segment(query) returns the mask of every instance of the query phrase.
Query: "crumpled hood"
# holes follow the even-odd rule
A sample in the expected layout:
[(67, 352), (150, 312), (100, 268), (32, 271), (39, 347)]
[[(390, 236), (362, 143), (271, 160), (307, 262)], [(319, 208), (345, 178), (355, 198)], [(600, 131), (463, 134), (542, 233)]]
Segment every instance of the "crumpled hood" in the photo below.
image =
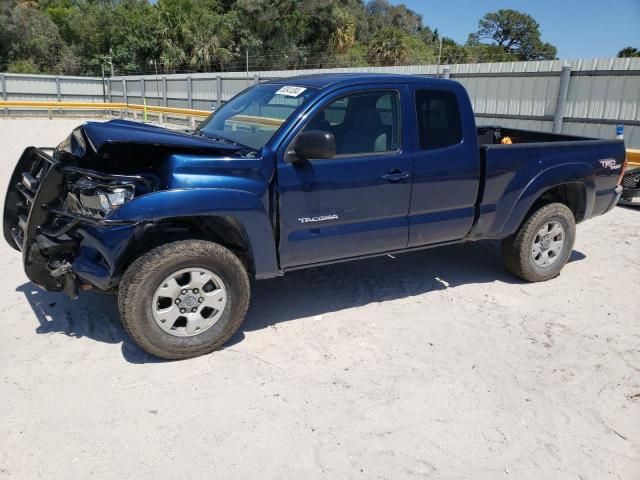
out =
[(247, 148), (217, 141), (204, 137), (167, 129), (158, 126), (123, 120), (113, 120), (105, 122), (88, 122), (76, 128), (69, 137), (62, 142), (56, 149), (56, 154), (60, 160), (75, 163), (92, 163), (105, 158), (120, 158), (133, 156), (138, 157), (142, 154), (149, 159), (155, 156), (156, 161), (162, 161), (168, 154), (186, 152), (212, 155), (237, 156), (247, 152)]

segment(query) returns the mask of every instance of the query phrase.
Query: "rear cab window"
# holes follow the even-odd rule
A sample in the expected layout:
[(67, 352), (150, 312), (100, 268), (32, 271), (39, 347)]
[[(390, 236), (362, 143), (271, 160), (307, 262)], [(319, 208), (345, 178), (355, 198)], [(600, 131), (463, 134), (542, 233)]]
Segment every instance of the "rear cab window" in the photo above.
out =
[(420, 148), (424, 150), (434, 150), (460, 144), (463, 138), (462, 121), (457, 96), (453, 92), (442, 90), (416, 90), (415, 97), (417, 120), (418, 136)]

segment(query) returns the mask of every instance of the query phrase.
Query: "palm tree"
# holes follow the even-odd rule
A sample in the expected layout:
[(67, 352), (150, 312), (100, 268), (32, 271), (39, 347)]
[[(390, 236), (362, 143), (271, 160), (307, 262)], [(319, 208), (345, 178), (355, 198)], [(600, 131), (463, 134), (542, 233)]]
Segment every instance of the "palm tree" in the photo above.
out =
[(171, 40), (164, 40), (162, 51), (160, 58), (161, 63), (166, 72), (174, 71), (183, 64), (186, 58), (186, 54), (182, 48)]
[(352, 17), (347, 14), (340, 14), (337, 19), (337, 25), (335, 30), (331, 35), (329, 43), (333, 51), (339, 54), (344, 54), (354, 45), (356, 37), (356, 26)]
[(394, 28), (385, 28), (377, 33), (371, 40), (368, 51), (368, 55), (371, 63), (375, 65), (392, 66), (399, 65), (406, 61), (408, 54), (408, 44), (406, 35), (398, 29)]
[(192, 39), (192, 44), (191, 57), (189, 61), (190, 65), (196, 67), (209, 71), (214, 63), (218, 62), (223, 69), (224, 64), (231, 59), (232, 54), (228, 49), (223, 47), (220, 38), (216, 35), (194, 35)]

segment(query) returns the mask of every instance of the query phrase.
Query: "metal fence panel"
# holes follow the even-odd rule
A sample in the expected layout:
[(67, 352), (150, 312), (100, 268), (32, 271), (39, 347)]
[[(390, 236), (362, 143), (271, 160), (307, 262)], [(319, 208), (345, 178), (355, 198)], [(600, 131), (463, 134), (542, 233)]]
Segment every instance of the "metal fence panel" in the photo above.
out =
[(100, 77), (58, 77), (46, 75), (3, 74), (6, 91), (2, 92), (2, 97), (11, 100), (50, 100), (103, 102), (103, 87), (108, 100), (141, 104), (145, 99), (149, 105), (165, 105), (175, 107), (211, 110), (254, 83), (303, 74), (338, 72), (373, 72), (436, 76), (446, 70), (451, 78), (463, 84), (469, 93), (479, 124), (500, 124), (513, 127), (547, 131), (552, 131), (559, 102), (562, 67), (568, 64), (571, 68), (567, 97), (556, 131), (581, 135), (608, 138), (615, 137), (615, 123), (625, 123), (625, 138), (628, 146), (640, 149), (640, 59), (589, 59), (494, 63), (453, 65), (444, 67), (435, 65), (317, 69), (298, 71), (287, 70), (247, 72), (224, 72), (113, 77), (104, 84)]
[[(512, 119), (508, 121), (508, 126), (512, 128), (547, 132), (551, 132), (553, 124), (553, 122), (549, 121), (527, 120)], [(476, 124), (485, 126), (490, 125), (506, 125), (507, 123), (503, 118), (489, 117), (479, 117)]]
[[(574, 122), (565, 120), (565, 123), (563, 124), (562, 133), (597, 138), (612, 138), (615, 136), (612, 132), (614, 131), (614, 126), (610, 124)], [(629, 148), (640, 148), (640, 126), (625, 126), (624, 133), (625, 144)]]
[(8, 100), (58, 100), (58, 83), (60, 88), (60, 99), (69, 101), (69, 97), (80, 98), (80, 101), (103, 101), (103, 97), (102, 80), (98, 78), (84, 77), (78, 77), (18, 74), (3, 74), (6, 86), (6, 96)]
[[(212, 104), (216, 99), (216, 82), (215, 78), (193, 78), (192, 82), (192, 93), (194, 101), (210, 101)], [(181, 80), (183, 91), (183, 99), (188, 97), (186, 78), (184, 82)]]
[[(451, 78), (457, 80), (467, 88), (480, 124), (492, 123), (515, 127), (552, 131), (553, 119), (558, 102), (561, 69), (566, 63), (572, 67), (572, 73), (564, 114), (563, 132), (611, 138), (616, 134), (614, 124), (620, 121), (632, 122), (626, 128), (627, 145), (640, 146), (637, 130), (640, 113), (640, 59), (579, 59), (568, 62), (558, 60), (546, 61), (452, 65), (448, 67)], [(221, 102), (226, 101), (255, 82), (304, 74), (336, 72), (377, 72), (434, 76), (443, 69), (435, 65), (419, 66), (336, 68), (299, 71), (262, 71), (245, 73), (235, 72), (201, 73), (167, 75), (167, 95), (170, 106), (188, 106), (189, 95), (187, 77), (191, 77), (191, 108), (209, 110), (217, 105), (217, 77), (221, 79)], [(602, 120), (606, 123), (596, 124), (594, 120)], [(136, 85), (142, 77), (134, 77)]]

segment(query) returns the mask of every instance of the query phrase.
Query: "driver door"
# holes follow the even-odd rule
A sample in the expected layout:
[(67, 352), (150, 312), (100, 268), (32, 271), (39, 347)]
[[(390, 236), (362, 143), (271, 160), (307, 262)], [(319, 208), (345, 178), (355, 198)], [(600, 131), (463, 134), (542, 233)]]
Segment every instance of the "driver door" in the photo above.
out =
[(401, 128), (402, 124), (411, 124), (402, 118), (413, 110), (406, 105), (406, 86), (382, 85), (372, 89), (352, 88), (344, 90), (326, 100), (307, 116), (311, 119), (290, 136), (285, 152), (295, 150), (295, 135), (306, 130), (319, 130), (329, 132), (335, 137), (336, 153), (333, 158), (310, 158), (294, 161), (284, 152), (278, 162), (278, 177), (280, 237), (279, 241), (280, 263), (282, 268), (293, 267), (355, 257), (406, 248), (408, 241), (408, 215), (411, 191), (412, 159), (409, 146), (410, 135)]

